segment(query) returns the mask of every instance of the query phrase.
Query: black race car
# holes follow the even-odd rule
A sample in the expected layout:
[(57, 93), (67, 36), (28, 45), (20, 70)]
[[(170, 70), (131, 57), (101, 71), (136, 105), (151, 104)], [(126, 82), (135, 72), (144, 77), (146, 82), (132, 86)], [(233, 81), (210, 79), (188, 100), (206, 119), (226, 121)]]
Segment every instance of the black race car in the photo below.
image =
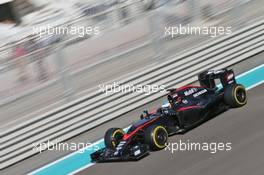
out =
[[(91, 154), (91, 158), (93, 162), (121, 161), (138, 160), (148, 154), (150, 150), (159, 150), (165, 148), (169, 136), (174, 134), (183, 133), (205, 121), (230, 108), (241, 107), (247, 103), (247, 97), (245, 88), (241, 85), (236, 83), (234, 72), (231, 70), (223, 69), (216, 71), (207, 71), (199, 74), (198, 79), (201, 86), (195, 86), (191, 85), (182, 87), (178, 89), (168, 89), (169, 93), (167, 97), (170, 105), (159, 108), (153, 112), (144, 111), (144, 113), (140, 116), (140, 120), (132, 124), (126, 133), (120, 128), (112, 128), (108, 129), (104, 136), (105, 148), (99, 150)], [(216, 82), (217, 80), (221, 82), (221, 86), (216, 86)]]

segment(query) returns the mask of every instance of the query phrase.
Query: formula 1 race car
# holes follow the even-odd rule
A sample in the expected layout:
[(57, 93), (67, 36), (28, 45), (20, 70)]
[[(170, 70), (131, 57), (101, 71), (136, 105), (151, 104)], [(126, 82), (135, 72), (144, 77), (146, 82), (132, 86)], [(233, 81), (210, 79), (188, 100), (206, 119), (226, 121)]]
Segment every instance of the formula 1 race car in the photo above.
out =
[[(244, 86), (236, 83), (234, 72), (231, 70), (223, 69), (216, 71), (207, 71), (199, 74), (198, 79), (201, 86), (185, 86), (178, 89), (168, 89), (169, 93), (167, 97), (169, 105), (159, 108), (153, 112), (149, 112), (145, 111), (140, 117), (140, 120), (132, 124), (126, 133), (120, 128), (112, 128), (108, 129), (104, 136), (105, 148), (99, 150), (91, 154), (91, 158), (93, 162), (121, 161), (138, 160), (147, 155), (150, 150), (159, 150), (165, 148), (168, 140), (168, 136), (180, 133), (184, 133), (205, 121), (231, 108), (241, 107), (247, 103), (247, 95)], [(220, 79), (221, 85), (216, 86), (216, 81)]]

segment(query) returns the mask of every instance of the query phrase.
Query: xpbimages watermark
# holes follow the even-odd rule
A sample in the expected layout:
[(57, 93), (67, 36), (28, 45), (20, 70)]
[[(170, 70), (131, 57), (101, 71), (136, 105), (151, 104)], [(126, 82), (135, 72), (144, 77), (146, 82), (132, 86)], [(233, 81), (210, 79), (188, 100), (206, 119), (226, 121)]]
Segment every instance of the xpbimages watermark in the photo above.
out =
[(146, 95), (148, 95), (152, 93), (159, 92), (166, 92), (165, 86), (163, 85), (157, 85), (153, 84), (149, 85), (143, 85), (139, 84), (135, 85), (129, 84), (121, 84), (117, 82), (115, 82), (111, 84), (101, 84), (97, 87), (99, 87), (99, 92), (102, 92), (106, 94), (119, 93), (119, 92), (124, 93), (132, 92), (143, 93)]
[(96, 145), (91, 143), (72, 143), (74, 142), (68, 143), (64, 142), (56, 143), (48, 140), (48, 142), (34, 143), (33, 144), (33, 150), (38, 152), (41, 153), (46, 150), (51, 151), (79, 151), (77, 152), (82, 153), (85, 151), (89, 150), (96, 151), (100, 149), (99, 146)]
[(182, 26), (181, 24), (178, 26), (173, 26), (165, 27), (165, 36), (173, 38), (178, 35), (207, 35), (213, 38), (217, 36), (224, 35), (228, 35), (232, 33), (232, 29), (231, 27), (215, 26), (201, 26), (203, 27), (197, 26), (189, 26), (191, 25)]
[(60, 26), (54, 27), (50, 25), (47, 25), (43, 26), (34, 26), (33, 29), (33, 34), (37, 35), (40, 37), (48, 35), (76, 35), (79, 37), (84, 37), (87, 35), (99, 35), (100, 33), (99, 27), (87, 26)]
[(203, 151), (208, 152), (212, 154), (223, 151), (231, 151), (232, 149), (232, 143), (230, 142), (225, 142), (227, 143), (221, 142), (209, 142), (211, 143), (205, 142), (201, 142), (203, 143), (197, 142), (193, 142), (189, 140), (185, 141), (179, 140), (179, 142), (167, 143), (165, 148), (164, 151), (168, 151), (173, 154), (177, 152), (178, 151)]

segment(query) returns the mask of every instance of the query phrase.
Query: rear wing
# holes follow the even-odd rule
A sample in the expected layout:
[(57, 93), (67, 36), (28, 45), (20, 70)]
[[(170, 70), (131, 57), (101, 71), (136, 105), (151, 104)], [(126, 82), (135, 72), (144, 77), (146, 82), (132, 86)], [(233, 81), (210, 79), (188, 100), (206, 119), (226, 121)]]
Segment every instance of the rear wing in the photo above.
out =
[(200, 85), (211, 89), (216, 88), (216, 85), (215, 80), (219, 79), (223, 87), (224, 88), (225, 88), (230, 84), (236, 84), (235, 75), (233, 70), (231, 68), (230, 70), (226, 69), (223, 69), (219, 70), (211, 70), (203, 72), (198, 75), (198, 79), (200, 83)]

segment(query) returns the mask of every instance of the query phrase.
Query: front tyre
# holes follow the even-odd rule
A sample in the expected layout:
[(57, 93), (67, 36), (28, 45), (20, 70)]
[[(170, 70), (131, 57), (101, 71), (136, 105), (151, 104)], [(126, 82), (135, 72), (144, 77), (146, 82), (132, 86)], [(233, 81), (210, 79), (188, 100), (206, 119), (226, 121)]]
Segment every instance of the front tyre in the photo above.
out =
[(145, 140), (146, 144), (148, 144), (151, 150), (160, 150), (166, 147), (166, 146), (168, 139), (168, 135), (167, 130), (162, 126), (158, 125), (154, 125), (149, 127), (145, 130)]
[(224, 93), (224, 99), (226, 104), (233, 108), (241, 107), (245, 105), (247, 102), (247, 95), (246, 90), (244, 86), (240, 84), (232, 84), (227, 87)]
[(111, 128), (107, 130), (104, 137), (104, 140), (106, 148), (112, 149), (116, 148), (116, 147), (119, 143), (123, 137), (125, 133), (124, 133), (123, 129), (119, 128)]

